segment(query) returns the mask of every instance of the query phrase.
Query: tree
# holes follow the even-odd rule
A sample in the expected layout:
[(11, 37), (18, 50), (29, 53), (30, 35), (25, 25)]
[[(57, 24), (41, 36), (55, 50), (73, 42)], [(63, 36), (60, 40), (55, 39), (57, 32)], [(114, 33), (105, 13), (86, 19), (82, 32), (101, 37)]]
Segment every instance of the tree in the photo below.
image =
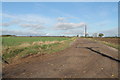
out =
[(103, 33), (99, 33), (99, 37), (103, 37), (105, 35)]
[(79, 35), (76, 36), (79, 37)]

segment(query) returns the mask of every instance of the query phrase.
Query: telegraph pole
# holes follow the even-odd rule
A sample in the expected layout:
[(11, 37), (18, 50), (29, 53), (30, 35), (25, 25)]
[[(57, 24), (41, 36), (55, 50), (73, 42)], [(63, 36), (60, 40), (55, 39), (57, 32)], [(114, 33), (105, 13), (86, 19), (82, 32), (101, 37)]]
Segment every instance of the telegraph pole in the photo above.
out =
[(85, 38), (87, 35), (87, 27), (85, 23)]

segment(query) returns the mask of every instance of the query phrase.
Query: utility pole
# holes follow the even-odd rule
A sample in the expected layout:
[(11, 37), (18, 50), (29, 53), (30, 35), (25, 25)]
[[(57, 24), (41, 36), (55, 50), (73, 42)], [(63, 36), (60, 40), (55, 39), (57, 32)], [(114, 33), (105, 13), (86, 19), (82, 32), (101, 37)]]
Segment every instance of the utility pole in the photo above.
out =
[(85, 38), (87, 35), (87, 27), (85, 23)]

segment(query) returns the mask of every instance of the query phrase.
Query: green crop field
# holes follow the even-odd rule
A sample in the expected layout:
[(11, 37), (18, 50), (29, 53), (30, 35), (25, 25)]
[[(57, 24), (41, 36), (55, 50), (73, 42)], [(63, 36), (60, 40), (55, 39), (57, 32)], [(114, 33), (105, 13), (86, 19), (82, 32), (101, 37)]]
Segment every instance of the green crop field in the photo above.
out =
[(47, 41), (58, 41), (67, 40), (71, 38), (63, 37), (3, 37), (2, 40), (2, 46), (14, 46), (19, 45), (23, 43), (29, 43), (27, 42), (31, 43), (37, 41), (44, 41), (42, 42)]
[(62, 37), (2, 37), (2, 58), (6, 61), (10, 63), (10, 62), (15, 61), (17, 60), (15, 59), (20, 59), (25, 57), (28, 56), (38, 54), (44, 54), (48, 53), (46, 54), (57, 52), (66, 48), (70, 46), (68, 45), (77, 38), (72, 37), (74, 38)]

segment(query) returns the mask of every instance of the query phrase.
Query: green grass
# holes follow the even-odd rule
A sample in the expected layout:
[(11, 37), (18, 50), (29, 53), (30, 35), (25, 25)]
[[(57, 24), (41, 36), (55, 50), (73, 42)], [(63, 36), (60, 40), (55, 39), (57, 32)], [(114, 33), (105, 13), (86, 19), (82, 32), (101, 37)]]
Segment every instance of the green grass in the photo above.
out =
[(19, 45), (23, 43), (29, 43), (27, 42), (31, 43), (37, 41), (44, 41), (42, 42), (47, 41), (58, 41), (67, 40), (71, 38), (61, 37), (3, 37), (2, 40), (2, 45), (5, 46), (15, 46)]
[[(3, 40), (4, 38), (3, 51), (2, 49), (3, 56), (2, 54), (3, 59), (9, 62), (10, 63), (15, 60), (18, 59), (28, 56), (36, 54), (48, 54), (60, 51), (70, 46), (68, 45), (77, 38), (73, 38), (57, 37), (9, 37), (11, 38), (4, 37)], [(58, 41), (60, 42), (49, 44), (41, 44), (43, 45), (39, 44), (31, 44), (31, 42), (35, 42), (36, 41)], [(18, 46), (22, 44), (23, 43), (27, 43), (27, 44), (20, 46)], [(64, 43), (59, 43), (62, 41), (64, 41)], [(18, 44), (19, 43), (21, 44)], [(27, 45), (29, 46), (26, 46)]]

